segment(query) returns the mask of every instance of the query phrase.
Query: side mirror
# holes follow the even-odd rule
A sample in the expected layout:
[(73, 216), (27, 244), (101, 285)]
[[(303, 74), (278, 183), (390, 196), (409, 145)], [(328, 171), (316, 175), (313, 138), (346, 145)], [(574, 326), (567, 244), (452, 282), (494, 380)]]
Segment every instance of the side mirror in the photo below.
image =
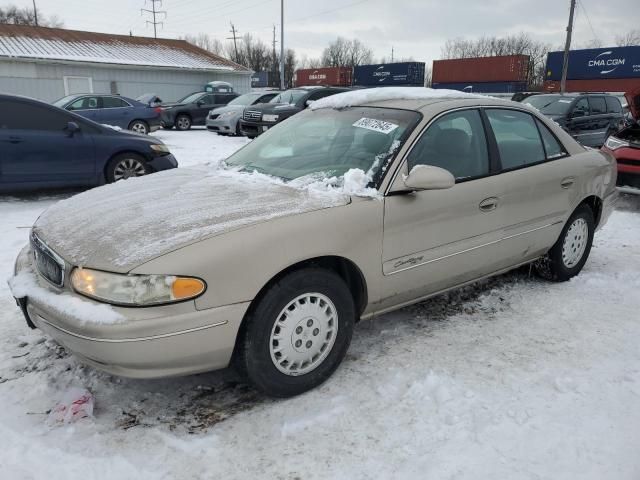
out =
[(77, 132), (81, 130), (79, 126), (76, 122), (72, 121), (68, 122), (64, 130), (70, 138), (71, 137)]
[(199, 107), (205, 104), (206, 103), (202, 100), (198, 100), (196, 103), (197, 106)]
[(403, 177), (404, 185), (412, 190), (435, 190), (452, 188), (455, 184), (455, 178), (450, 172), (440, 167), (425, 165), (416, 165), (411, 170), (408, 176)]
[(583, 110), (574, 110), (571, 115), (572, 118), (582, 117), (585, 116), (586, 112)]
[(305, 103), (306, 107), (308, 107), (312, 105), (315, 101), (313, 100), (307, 100)]

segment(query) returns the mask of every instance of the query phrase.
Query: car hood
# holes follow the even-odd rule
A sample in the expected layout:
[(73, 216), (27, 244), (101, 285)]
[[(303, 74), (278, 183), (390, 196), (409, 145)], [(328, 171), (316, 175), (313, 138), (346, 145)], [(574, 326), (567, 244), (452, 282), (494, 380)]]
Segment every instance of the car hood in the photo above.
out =
[(297, 112), (301, 109), (294, 104), (282, 103), (266, 103), (264, 104), (256, 105), (245, 108), (248, 110), (253, 110), (268, 114), (277, 114), (285, 112), (293, 111)]
[(213, 111), (214, 114), (220, 114), (232, 111), (235, 112), (241, 112), (244, 110), (245, 106), (239, 105), (227, 105), (227, 106), (215, 108)]
[(90, 190), (57, 203), (44, 212), (35, 223), (33, 229), (40, 239), (72, 265), (124, 273), (154, 258), (206, 238), (273, 219), (348, 204), (351, 197), (342, 193), (317, 191), (289, 186), (271, 177), (255, 173), (242, 173), (210, 167), (183, 169), (160, 172), (144, 177), (130, 179)]
[(176, 103), (164, 103), (160, 105), (161, 108), (166, 109), (183, 106), (188, 105), (184, 103), (174, 102)]

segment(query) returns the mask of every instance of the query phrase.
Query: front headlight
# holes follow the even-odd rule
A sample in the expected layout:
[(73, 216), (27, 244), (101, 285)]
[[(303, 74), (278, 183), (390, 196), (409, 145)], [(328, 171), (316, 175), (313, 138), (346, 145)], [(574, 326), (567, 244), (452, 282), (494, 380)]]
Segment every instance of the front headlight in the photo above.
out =
[(153, 154), (157, 156), (161, 156), (169, 154), (170, 152), (169, 148), (164, 144), (151, 144), (150, 147), (152, 151)]
[(279, 117), (279, 115), (264, 114), (262, 118), (263, 118), (263, 121), (268, 122), (274, 122), (278, 121)]
[(613, 136), (609, 136), (605, 142), (605, 146), (611, 150), (615, 150), (619, 148), (626, 147), (630, 146), (629, 142), (620, 139)]
[(229, 112), (225, 112), (219, 115), (218, 118), (224, 118), (232, 116), (237, 112), (231, 111), (227, 111)]
[(128, 275), (81, 268), (75, 268), (71, 275), (71, 283), (76, 292), (91, 298), (113, 304), (131, 306), (147, 306), (171, 303), (194, 298), (202, 294), (206, 288), (206, 284), (200, 279), (189, 277), (180, 277), (169, 275)]

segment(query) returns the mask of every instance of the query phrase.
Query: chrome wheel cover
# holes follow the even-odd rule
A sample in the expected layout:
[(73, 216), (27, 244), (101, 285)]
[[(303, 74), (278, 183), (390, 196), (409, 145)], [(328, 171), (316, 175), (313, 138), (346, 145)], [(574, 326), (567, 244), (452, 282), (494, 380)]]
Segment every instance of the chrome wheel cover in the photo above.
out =
[(140, 122), (135, 122), (131, 127), (131, 131), (138, 133), (146, 134), (147, 133), (147, 129), (144, 123)]
[(190, 120), (186, 117), (180, 117), (177, 122), (177, 124), (178, 128), (186, 130), (187, 129), (190, 127)]
[(569, 227), (565, 235), (562, 248), (562, 256), (563, 264), (568, 268), (573, 268), (580, 262), (586, 249), (589, 234), (587, 222), (582, 218), (577, 218)]
[(114, 181), (125, 180), (132, 177), (137, 177), (142, 176), (146, 174), (145, 168), (143, 164), (140, 160), (133, 158), (125, 158), (119, 162), (115, 167), (114, 172)]
[(338, 313), (332, 301), (325, 295), (318, 293), (306, 293), (297, 297), (287, 304), (277, 317), (272, 328), (269, 340), (269, 348), (272, 361), (275, 367), (281, 372), (289, 376), (299, 376), (310, 372), (319, 366), (327, 357), (335, 343), (338, 330)]

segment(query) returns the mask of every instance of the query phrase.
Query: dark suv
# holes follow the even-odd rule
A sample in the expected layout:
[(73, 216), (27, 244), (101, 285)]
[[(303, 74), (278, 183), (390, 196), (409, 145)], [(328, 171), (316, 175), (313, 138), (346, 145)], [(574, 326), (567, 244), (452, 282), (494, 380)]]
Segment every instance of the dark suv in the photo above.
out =
[(166, 103), (161, 106), (161, 126), (166, 129), (171, 129), (175, 126), (177, 130), (188, 130), (194, 125), (205, 125), (208, 112), (213, 109), (227, 105), (232, 100), (239, 96), (237, 93), (219, 93), (195, 92), (185, 97), (181, 100), (175, 103)]
[(285, 119), (303, 110), (312, 102), (331, 95), (344, 92), (350, 90), (346, 88), (330, 87), (299, 87), (281, 92), (268, 103), (250, 106), (244, 109), (243, 115), (239, 122), (241, 133), (250, 138), (255, 138), (271, 127)]
[(603, 93), (569, 93), (567, 94), (546, 94), (531, 96), (524, 99), (522, 103), (531, 105), (558, 123), (572, 136), (583, 145), (593, 147), (601, 147), (609, 136), (624, 127), (624, 113), (619, 99), (615, 96)]

